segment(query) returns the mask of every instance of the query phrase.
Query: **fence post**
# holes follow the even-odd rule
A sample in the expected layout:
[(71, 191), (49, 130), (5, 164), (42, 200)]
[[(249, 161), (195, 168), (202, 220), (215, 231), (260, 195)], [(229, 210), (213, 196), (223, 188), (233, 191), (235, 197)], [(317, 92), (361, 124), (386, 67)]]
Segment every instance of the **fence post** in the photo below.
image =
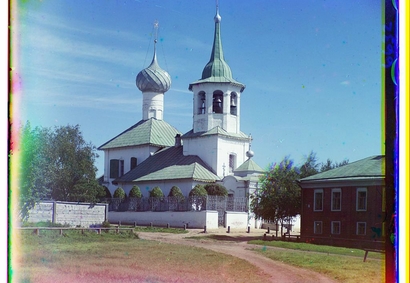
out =
[(228, 229), (227, 233), (230, 233), (230, 226), (228, 226)]
[(170, 228), (170, 224), (168, 222), (167, 225), (167, 229)]
[(263, 238), (264, 242), (266, 239), (266, 233), (264, 233)]
[(267, 234), (271, 233), (270, 232), (270, 227), (268, 225), (267, 230)]
[(121, 221), (118, 222), (118, 227), (122, 226), (121, 225)]
[(247, 233), (250, 233), (250, 226), (248, 226), (247, 231)]
[(63, 235), (63, 229), (60, 229), (60, 235)]
[(134, 227), (137, 227), (137, 223), (138, 222), (134, 221)]
[(206, 228), (206, 224), (204, 227), (204, 233), (207, 233)]
[(186, 230), (187, 229), (187, 225), (185, 223), (183, 229)]
[(152, 229), (153, 225), (153, 222), (150, 222), (150, 226)]

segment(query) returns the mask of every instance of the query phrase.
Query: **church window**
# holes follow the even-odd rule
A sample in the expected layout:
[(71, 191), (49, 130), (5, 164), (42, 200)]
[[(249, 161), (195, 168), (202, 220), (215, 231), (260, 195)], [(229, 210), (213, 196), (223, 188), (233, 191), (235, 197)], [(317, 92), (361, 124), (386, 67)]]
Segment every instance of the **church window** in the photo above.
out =
[(230, 113), (231, 115), (235, 115), (236, 117), (237, 113), (237, 94), (234, 92), (232, 92), (230, 96)]
[(137, 165), (137, 158), (135, 157), (131, 157), (130, 162), (130, 170), (134, 169)]
[(223, 113), (223, 95), (222, 91), (215, 91), (213, 94), (213, 113)]
[(124, 175), (124, 160), (112, 159), (110, 161), (110, 178), (117, 178), (123, 175)]
[(119, 160), (119, 176), (125, 175), (124, 174), (124, 160)]
[(236, 166), (235, 167), (236, 159), (236, 155), (232, 154), (230, 154), (229, 157), (229, 173), (232, 173)]
[(119, 177), (119, 160), (117, 159), (111, 159), (110, 162), (110, 178), (115, 178)]
[(206, 101), (205, 92), (203, 92), (201, 91), (198, 95), (198, 114), (205, 114), (205, 109), (206, 109), (205, 105)]

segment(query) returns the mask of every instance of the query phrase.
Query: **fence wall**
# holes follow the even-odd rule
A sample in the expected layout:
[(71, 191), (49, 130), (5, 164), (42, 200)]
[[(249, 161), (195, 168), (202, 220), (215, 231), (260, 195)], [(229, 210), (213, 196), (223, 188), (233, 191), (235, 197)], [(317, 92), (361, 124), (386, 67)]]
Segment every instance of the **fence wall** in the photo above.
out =
[(136, 225), (149, 226), (151, 222), (154, 226), (167, 226), (168, 223), (172, 227), (182, 227), (186, 224), (188, 228), (196, 228), (201, 229), (207, 226), (207, 229), (218, 229), (218, 211), (207, 211), (203, 210), (201, 211), (158, 211), (154, 212), (150, 211), (135, 212), (131, 211), (118, 211), (120, 212), (110, 211), (108, 215), (108, 221), (112, 223), (118, 223), (119, 221), (122, 223), (138, 223)]
[(245, 229), (248, 225), (248, 213), (244, 212), (236, 212), (228, 211), (226, 212), (225, 213), (225, 225), (226, 227), (230, 226), (233, 229)]
[(49, 221), (53, 223), (66, 224), (73, 226), (89, 227), (91, 225), (101, 224), (103, 222), (107, 220), (108, 208), (108, 204), (101, 204), (79, 203), (75, 202), (45, 201), (37, 204), (29, 212), (28, 222), (43, 222)]

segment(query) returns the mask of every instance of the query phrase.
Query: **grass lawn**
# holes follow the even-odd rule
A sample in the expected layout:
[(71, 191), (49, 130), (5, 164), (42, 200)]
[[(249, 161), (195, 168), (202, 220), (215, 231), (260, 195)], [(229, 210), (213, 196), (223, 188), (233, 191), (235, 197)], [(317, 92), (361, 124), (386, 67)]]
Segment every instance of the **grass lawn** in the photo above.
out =
[[(271, 259), (308, 269), (324, 274), (341, 282), (355, 283), (368, 282), (384, 282), (384, 254), (369, 252), (366, 262), (363, 262), (364, 252), (363, 250), (329, 246), (279, 241), (268, 241), (256, 240), (248, 242), (251, 244), (257, 244), (263, 246), (259, 249), (254, 250)], [(268, 246), (284, 248), (280, 250), (267, 249)]]
[(32, 234), (32, 230), (21, 230), (16, 232), (11, 242), (12, 256), (10, 273), (13, 282), (110, 282), (263, 282), (264, 278), (259, 274), (255, 274), (253, 266), (243, 260), (230, 256), (203, 249), (179, 245), (170, 245), (158, 242), (142, 240), (135, 234), (128, 232), (117, 234), (111, 232), (98, 234), (94, 232), (67, 231), (61, 236), (58, 231), (48, 231), (42, 230), (39, 236)]

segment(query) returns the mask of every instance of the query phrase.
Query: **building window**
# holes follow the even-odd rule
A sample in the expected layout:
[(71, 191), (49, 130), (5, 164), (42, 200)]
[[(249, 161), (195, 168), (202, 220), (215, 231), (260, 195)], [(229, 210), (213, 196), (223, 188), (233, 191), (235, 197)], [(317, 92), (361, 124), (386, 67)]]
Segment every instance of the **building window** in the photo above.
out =
[(223, 113), (223, 92), (221, 91), (215, 91), (213, 94), (213, 113)]
[(235, 168), (236, 162), (236, 155), (232, 154), (230, 154), (229, 157), (229, 173), (232, 173), (236, 167)]
[(331, 234), (340, 234), (341, 222), (339, 221), (332, 221), (331, 224)]
[(236, 117), (237, 113), (237, 94), (234, 92), (232, 92), (230, 96), (230, 113), (231, 115), (235, 115)]
[(367, 188), (357, 188), (356, 206), (356, 210), (359, 211), (366, 211), (367, 209)]
[(125, 175), (124, 174), (124, 160), (119, 160), (119, 176)]
[(130, 170), (134, 169), (137, 165), (137, 158), (135, 157), (131, 157), (130, 162)]
[(205, 108), (206, 103), (206, 99), (205, 92), (201, 91), (198, 95), (198, 114), (205, 114), (205, 112), (206, 106)]
[(359, 235), (366, 235), (366, 222), (357, 222), (356, 234)]
[(110, 178), (115, 178), (119, 177), (119, 160), (117, 159), (111, 159), (110, 162)]
[(331, 202), (331, 210), (334, 211), (340, 211), (341, 209), (341, 189), (339, 188), (335, 189), (332, 189)]
[(316, 189), (314, 192), (314, 211), (323, 211), (323, 189)]
[(314, 234), (322, 234), (322, 221), (314, 221)]

